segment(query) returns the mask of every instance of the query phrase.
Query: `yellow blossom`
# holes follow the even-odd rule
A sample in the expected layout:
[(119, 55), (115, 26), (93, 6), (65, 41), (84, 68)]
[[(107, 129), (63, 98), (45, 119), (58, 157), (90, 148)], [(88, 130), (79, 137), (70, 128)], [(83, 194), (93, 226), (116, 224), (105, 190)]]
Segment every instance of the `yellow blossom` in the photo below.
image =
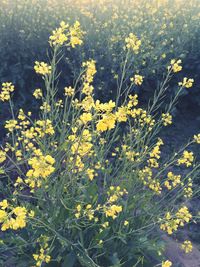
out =
[(15, 128), (16, 130), (17, 122), (16, 120), (8, 120), (10, 121), (6, 121), (5, 128), (6, 129), (8, 129), (8, 131), (13, 132), (14, 130)]
[(185, 241), (184, 241), (182, 245), (181, 244), (181, 248), (186, 252), (184, 253), (188, 253), (192, 252), (193, 248), (191, 241), (187, 240)]
[(182, 70), (182, 66), (181, 65), (182, 61), (179, 59), (180, 60), (172, 59), (171, 62), (171, 64), (168, 68), (168, 70), (172, 70), (174, 73), (178, 72)]
[(162, 116), (163, 125), (166, 126), (172, 124), (172, 116), (168, 113), (163, 113)]
[(37, 99), (38, 99), (42, 98), (43, 94), (42, 95), (42, 90), (38, 88), (37, 90), (36, 88), (33, 94), (33, 96)]
[(73, 26), (72, 25), (69, 29), (70, 43), (70, 44), (72, 48), (73, 48), (78, 45), (82, 45), (83, 44), (83, 40), (82, 40), (84, 33), (81, 29), (79, 21), (76, 21)]
[(141, 40), (138, 39), (137, 36), (132, 33), (131, 32), (127, 38), (125, 38), (125, 40), (126, 48), (131, 50), (136, 54), (137, 54), (141, 45)]
[(139, 86), (142, 85), (143, 81), (143, 79), (144, 77), (140, 75), (136, 75), (138, 74), (134, 75), (134, 77), (130, 78), (130, 81), (134, 83), (134, 84)]
[(55, 30), (53, 30), (52, 34), (49, 38), (49, 42), (51, 46), (62, 45), (68, 40), (68, 35), (66, 31), (68, 28), (70, 26), (63, 21), (60, 23), (60, 27)]
[(10, 82), (4, 82), (6, 83), (2, 83), (2, 88), (0, 94), (0, 100), (3, 102), (10, 100), (10, 94), (15, 90), (14, 85)]
[(112, 217), (114, 220), (121, 211), (122, 213), (122, 206), (116, 205), (112, 205), (108, 207), (105, 207), (104, 209), (106, 217)]
[(85, 113), (87, 112), (83, 113), (80, 117), (80, 121), (84, 124), (86, 124), (92, 120), (92, 114), (90, 113)]
[(1, 230), (4, 231), (8, 230), (9, 229), (17, 230), (26, 226), (28, 213), (27, 209), (24, 207), (16, 206), (18, 207), (13, 207), (9, 204), (7, 200), (2, 200), (4, 201), (0, 202), (0, 216)]
[(172, 266), (172, 262), (168, 260), (164, 262), (162, 262), (162, 266), (160, 267), (171, 267)]
[(31, 188), (40, 187), (42, 183), (42, 179), (46, 180), (45, 179), (54, 172), (55, 168), (54, 167), (55, 160), (52, 156), (48, 155), (44, 156), (45, 155), (41, 155), (30, 158), (28, 161), (28, 163), (31, 167), (31, 169), (27, 171), (26, 175), (27, 177), (27, 179), (25, 181)]
[(193, 86), (194, 80), (195, 79), (187, 78), (185, 77), (182, 82), (179, 82), (178, 85), (186, 88), (191, 88)]
[(178, 160), (178, 165), (186, 165), (186, 167), (187, 167), (191, 166), (194, 160), (194, 157), (193, 152), (190, 152), (185, 150), (183, 153), (182, 157), (179, 159)]
[(102, 132), (113, 129), (115, 128), (116, 118), (117, 117), (113, 114), (104, 114), (101, 119), (97, 122), (96, 128), (98, 132)]
[(3, 163), (6, 159), (6, 152), (5, 152), (1, 150), (0, 151), (0, 163)]
[(196, 135), (194, 135), (194, 141), (198, 144), (200, 144), (200, 134)]
[(34, 69), (37, 74), (44, 75), (42, 76), (49, 75), (51, 72), (51, 65), (50, 67), (47, 63), (43, 62), (40, 62), (36, 61), (35, 64)]
[(65, 96), (69, 96), (70, 97), (74, 95), (75, 90), (70, 86), (71, 87), (66, 87), (64, 88), (64, 92)]

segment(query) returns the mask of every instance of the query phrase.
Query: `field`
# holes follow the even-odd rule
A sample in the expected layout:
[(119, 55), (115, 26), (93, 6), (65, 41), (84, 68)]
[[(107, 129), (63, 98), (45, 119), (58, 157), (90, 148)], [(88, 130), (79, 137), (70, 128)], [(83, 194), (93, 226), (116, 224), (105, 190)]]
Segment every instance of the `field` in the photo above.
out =
[(200, 204), (200, 155), (199, 151), (200, 135), (200, 0), (194, 0), (57, 0), (1, 0), (0, 11), (0, 83), (0, 240), (0, 267), (164, 267), (200, 267), (200, 236), (199, 232)]

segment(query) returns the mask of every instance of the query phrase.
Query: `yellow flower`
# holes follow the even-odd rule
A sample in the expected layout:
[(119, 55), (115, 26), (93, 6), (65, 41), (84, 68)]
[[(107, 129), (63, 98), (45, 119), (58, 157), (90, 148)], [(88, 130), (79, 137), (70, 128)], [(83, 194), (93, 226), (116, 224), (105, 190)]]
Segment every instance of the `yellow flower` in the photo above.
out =
[(94, 75), (95, 75), (97, 71), (96, 70), (96, 65), (94, 60), (88, 60), (90, 61), (83, 62), (82, 67), (86, 68), (85, 69), (85, 73), (82, 78), (83, 78), (83, 84), (82, 93), (88, 96), (92, 94), (94, 89), (94, 87), (90, 84), (92, 83), (94, 79)]
[(81, 210), (82, 209), (80, 203), (79, 206), (78, 204), (76, 208), (79, 213)]
[(200, 134), (196, 135), (194, 135), (194, 141), (198, 144), (200, 144)]
[(47, 63), (43, 62), (40, 62), (36, 61), (35, 64), (34, 69), (37, 74), (44, 75), (42, 76), (49, 75), (51, 72), (51, 65), (50, 67)]
[(42, 90), (38, 88), (37, 90), (36, 88), (33, 94), (33, 96), (37, 99), (38, 99), (42, 98), (43, 94), (42, 95)]
[(93, 169), (89, 169), (89, 167), (86, 171), (86, 172), (88, 176), (90, 181), (91, 180), (92, 181), (93, 180), (95, 175), (95, 171)]
[(107, 228), (109, 226), (109, 222), (106, 222), (102, 224), (103, 229), (104, 228)]
[(51, 256), (47, 254), (48, 252), (48, 246), (47, 248), (48, 244), (46, 242), (43, 247), (41, 247), (38, 254), (33, 254), (33, 257), (36, 262), (36, 267), (39, 267), (43, 265), (43, 263), (49, 263), (51, 259)]
[(113, 129), (114, 127), (115, 129), (116, 116), (113, 114), (106, 114), (102, 116), (102, 120), (101, 118), (97, 123), (96, 128), (98, 132), (102, 132)]
[(47, 119), (48, 120), (40, 120), (36, 121), (36, 124), (35, 131), (38, 133), (39, 137), (43, 137), (46, 135), (44, 134), (54, 135), (55, 132), (52, 124), (51, 120)]
[(70, 44), (72, 47), (73, 48), (78, 45), (82, 45), (83, 44), (83, 40), (82, 39), (84, 34), (85, 33), (81, 30), (79, 21), (76, 21), (73, 26), (71, 26), (69, 30), (70, 40)]
[(80, 117), (80, 121), (84, 124), (86, 124), (92, 120), (92, 114), (90, 113), (85, 113), (87, 112), (83, 113)]
[(6, 220), (7, 216), (7, 212), (5, 210), (1, 209), (0, 210), (0, 223)]
[(60, 23), (60, 27), (55, 30), (53, 30), (52, 34), (49, 38), (49, 42), (51, 46), (63, 45), (68, 39), (68, 35), (66, 31), (68, 28), (70, 26), (63, 21)]
[(136, 94), (134, 95), (130, 95), (128, 96), (129, 100), (128, 104), (127, 105), (128, 109), (132, 109), (130, 108), (134, 107), (138, 105), (138, 95)]
[(168, 113), (163, 113), (162, 116), (163, 125), (166, 126), (172, 124), (172, 116)]
[(100, 103), (100, 102), (98, 99), (95, 103), (95, 107), (94, 105), (95, 110), (101, 113), (111, 113), (115, 106), (116, 106), (115, 101), (114, 103), (111, 99), (109, 102), (105, 103)]
[(186, 88), (191, 88), (193, 86), (194, 80), (195, 79), (187, 78), (185, 77), (182, 82), (179, 82), (178, 85)]
[(32, 188), (39, 187), (41, 187), (42, 181), (42, 179), (46, 180), (45, 179), (54, 172), (55, 168), (54, 167), (55, 160), (52, 156), (48, 155), (45, 156), (41, 154), (42, 155), (39, 155), (29, 159), (28, 162), (28, 163), (31, 167), (31, 169), (27, 171), (26, 175), (27, 177), (28, 178), (24, 181)]
[(5, 128), (6, 129), (8, 129), (8, 131), (13, 132), (14, 130), (15, 128), (16, 130), (17, 122), (16, 120), (8, 120), (10, 121), (6, 121)]
[(71, 87), (66, 87), (64, 88), (64, 92), (65, 96), (69, 96), (70, 97), (74, 95), (75, 90), (70, 86)]
[(4, 200), (0, 202), (0, 205), (1, 209), (5, 210), (8, 206), (8, 202), (5, 198)]
[(2, 200), (4, 201), (0, 202), (0, 223), (2, 223), (1, 230), (4, 231), (8, 230), (9, 229), (17, 230), (18, 229), (23, 228), (26, 226), (27, 216), (28, 210), (24, 207), (16, 206), (18, 207), (13, 207), (10, 205), (9, 205), (7, 200)]
[(127, 108), (122, 106), (123, 107), (119, 107), (116, 113), (115, 113), (117, 121), (122, 122), (126, 122), (128, 118), (127, 117)]
[(134, 77), (130, 78), (130, 81), (134, 83), (134, 84), (139, 86), (142, 85), (143, 81), (143, 79), (144, 77), (140, 75), (134, 75)]
[(191, 241), (187, 240), (185, 241), (184, 241), (182, 245), (181, 244), (181, 248), (186, 252), (184, 253), (188, 253), (192, 252), (193, 248)]
[(173, 59), (171, 60), (171, 64), (172, 65), (168, 66), (168, 70), (173, 70), (171, 71), (175, 73), (181, 71), (182, 70), (182, 66), (180, 64), (183, 62), (179, 59), (180, 60)]
[(106, 217), (112, 217), (114, 220), (121, 211), (122, 213), (122, 206), (116, 205), (112, 205), (108, 207), (105, 207), (104, 209)]
[(162, 262), (162, 267), (171, 267), (172, 266), (172, 262), (168, 260), (164, 262)]
[(40, 110), (42, 110), (47, 113), (51, 111), (51, 107), (46, 101), (44, 102), (43, 103), (41, 107), (40, 105)]
[(191, 166), (194, 160), (194, 157), (193, 152), (190, 152), (185, 150), (183, 153), (182, 157), (179, 159), (178, 160), (178, 165), (186, 165), (186, 167), (187, 167)]
[(168, 179), (169, 180), (165, 181), (164, 185), (166, 186), (168, 190), (170, 190), (175, 187), (181, 183), (181, 175), (175, 175), (171, 172), (168, 172), (167, 177)]
[(191, 198), (193, 194), (193, 190), (192, 187), (193, 185), (192, 180), (190, 177), (188, 180), (188, 184), (187, 185), (184, 189), (184, 197), (187, 198)]
[(0, 100), (3, 102), (10, 100), (10, 94), (15, 90), (14, 85), (10, 82), (4, 82), (6, 83), (2, 83), (2, 88), (0, 94)]
[(189, 211), (187, 207), (185, 206), (184, 206), (178, 210), (174, 216), (169, 212), (166, 213), (164, 218), (164, 222), (160, 225), (160, 229), (167, 232), (170, 235), (175, 231), (177, 230), (179, 226), (184, 226), (184, 224), (189, 222), (191, 220), (192, 216)]
[(0, 151), (0, 163), (3, 163), (6, 159), (6, 152), (5, 152), (1, 150)]
[(128, 50), (132, 50), (135, 54), (137, 54), (141, 45), (141, 40), (138, 39), (137, 36), (132, 33), (131, 32), (127, 38), (125, 38), (126, 49), (127, 48)]
[(124, 221), (124, 226), (130, 225), (129, 224), (129, 222), (128, 221)]

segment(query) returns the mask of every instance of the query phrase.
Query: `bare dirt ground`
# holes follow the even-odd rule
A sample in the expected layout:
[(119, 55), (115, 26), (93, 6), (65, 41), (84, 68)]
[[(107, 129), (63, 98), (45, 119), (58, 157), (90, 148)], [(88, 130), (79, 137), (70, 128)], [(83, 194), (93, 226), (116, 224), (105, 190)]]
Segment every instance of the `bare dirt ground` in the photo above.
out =
[(171, 260), (173, 264), (172, 266), (175, 267), (200, 267), (200, 252), (198, 248), (194, 243), (193, 246), (193, 251), (190, 253), (186, 254), (180, 249), (181, 243), (165, 235), (164, 234), (163, 238), (167, 244), (166, 251), (166, 257)]

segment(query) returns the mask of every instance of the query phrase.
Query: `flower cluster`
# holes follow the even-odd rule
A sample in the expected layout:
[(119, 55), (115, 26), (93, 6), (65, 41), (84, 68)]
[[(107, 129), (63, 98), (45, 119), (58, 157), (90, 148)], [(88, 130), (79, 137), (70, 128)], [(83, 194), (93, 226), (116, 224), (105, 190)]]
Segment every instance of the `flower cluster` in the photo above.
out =
[(49, 38), (49, 42), (51, 46), (62, 45), (68, 40), (68, 36), (65, 33), (65, 32), (68, 28), (70, 26), (63, 21), (60, 23), (60, 27), (55, 30), (53, 30), (52, 34)]
[(193, 152), (188, 152), (190, 151), (185, 150), (183, 153), (182, 157), (179, 159), (178, 160), (178, 165), (185, 165), (186, 167), (190, 167), (192, 164), (194, 160), (194, 157)]
[(9, 132), (13, 132), (15, 128), (16, 129), (20, 127), (17, 126), (17, 120), (11, 119), (13, 120), (10, 120), (6, 121), (5, 125), (5, 129), (8, 129)]
[(187, 240), (185, 240), (181, 246), (181, 249), (185, 251), (185, 253), (188, 253), (192, 252), (193, 248), (191, 241)]
[[(92, 139), (92, 135), (89, 129), (83, 129), (81, 135), (79, 135), (79, 133), (78, 128), (72, 128), (73, 134), (72, 134), (68, 136), (68, 140), (70, 147), (71, 154), (67, 163), (75, 167), (72, 170), (73, 173), (80, 173), (84, 170), (85, 166), (85, 162), (94, 154)], [(91, 167), (86, 169), (86, 173), (88, 178), (92, 181), (94, 177), (96, 174), (94, 170)]]
[(179, 82), (178, 85), (186, 88), (191, 88), (193, 86), (194, 80), (195, 79), (187, 78), (185, 77), (182, 82)]
[(191, 177), (190, 179), (189, 177), (188, 182), (185, 188), (184, 189), (184, 197), (187, 198), (191, 198), (193, 194), (193, 188), (192, 190), (193, 185)]
[[(96, 207), (92, 207), (92, 205), (91, 204), (87, 204), (83, 207), (82, 205), (78, 204), (76, 207), (75, 212), (75, 216), (77, 219), (82, 218), (80, 217), (86, 218), (90, 221), (93, 220), (97, 222), (102, 219), (99, 217), (97, 217), (101, 214), (105, 216), (105, 218), (112, 218), (113, 220), (117, 218), (119, 214), (123, 211), (123, 207), (117, 203), (123, 196), (128, 194), (128, 192), (124, 189), (123, 191), (118, 185), (117, 187), (111, 186), (109, 191), (107, 193), (108, 196), (105, 203), (105, 204), (100, 205), (99, 203)], [(102, 225), (104, 229), (108, 226), (108, 222), (107, 222)], [(125, 224), (128, 225), (127, 221)]]
[(131, 78), (130, 77), (130, 81), (134, 83), (134, 84), (139, 86), (142, 85), (143, 81), (143, 79), (144, 77), (140, 75), (137, 74), (135, 75)]
[(160, 146), (164, 144), (163, 143), (162, 139), (159, 138), (156, 144), (153, 148), (149, 153), (149, 158), (147, 161), (148, 166), (146, 166), (139, 171), (139, 177), (145, 186), (147, 186), (158, 195), (161, 194), (162, 190), (161, 184), (159, 179), (153, 177), (153, 172), (152, 168), (158, 168), (159, 166), (158, 160), (160, 159), (160, 153), (161, 155)]
[(160, 152), (160, 146), (164, 144), (162, 140), (162, 139), (159, 138), (156, 144), (152, 150), (151, 150), (149, 154), (150, 158), (148, 159), (148, 163), (149, 167), (156, 168), (160, 167), (159, 166), (158, 161), (156, 161), (160, 159), (161, 150)]
[(80, 23), (77, 21), (76, 21), (73, 26), (71, 26), (69, 30), (70, 40), (70, 44), (72, 48), (75, 48), (75, 46), (80, 45), (84, 44), (83, 43), (83, 40), (82, 40), (84, 33), (81, 29), (80, 27)]
[(52, 124), (51, 120), (47, 119), (48, 120), (37, 120), (36, 123), (35, 130), (38, 134), (39, 137), (43, 137), (47, 134), (49, 135), (53, 135), (55, 132), (53, 127)]
[(51, 72), (51, 65), (50, 67), (47, 63), (43, 62), (40, 62), (36, 61), (35, 64), (34, 69), (36, 73), (41, 75), (44, 76), (49, 75)]
[(137, 36), (132, 33), (130, 33), (128, 37), (125, 38), (126, 47), (128, 50), (132, 50), (135, 54), (137, 54), (140, 48), (141, 44), (141, 40), (138, 39)]
[(198, 135), (194, 135), (194, 141), (198, 144), (200, 144), (200, 134), (196, 134)]
[(40, 187), (41, 187), (42, 183), (43, 179), (44, 180), (55, 171), (55, 167), (53, 166), (55, 162), (55, 160), (52, 156), (48, 155), (44, 156), (41, 151), (37, 151), (37, 154), (33, 157), (28, 160), (28, 164), (32, 167), (31, 168), (26, 174), (27, 177), (25, 181), (31, 188)]
[(96, 70), (95, 61), (93, 60), (89, 60), (91, 61), (83, 62), (82, 67), (86, 68), (85, 69), (85, 72), (82, 78), (83, 78), (83, 84), (82, 93), (88, 96), (92, 94), (94, 89), (94, 87), (90, 84), (93, 82), (94, 76), (96, 72)]
[(39, 252), (34, 254), (33, 255), (34, 260), (36, 261), (36, 265), (33, 267), (39, 267), (43, 265), (43, 263), (49, 263), (51, 260), (51, 256), (47, 253), (49, 253), (49, 249), (48, 244), (49, 238), (47, 236), (43, 236), (43, 235), (39, 237), (37, 241), (39, 242), (40, 246)]
[(6, 83), (2, 83), (2, 88), (0, 94), (0, 100), (4, 102), (10, 100), (10, 94), (15, 90), (14, 85), (10, 82), (4, 82)]
[(168, 70), (170, 70), (175, 73), (178, 72), (180, 72), (182, 70), (182, 66), (181, 65), (182, 61), (179, 59), (180, 60), (172, 59), (170, 63), (172, 64), (169, 66), (168, 65)]
[(6, 152), (2, 150), (0, 150), (0, 163), (3, 163), (6, 159)]
[(39, 87), (38, 89), (35, 89), (34, 93), (33, 91), (33, 96), (37, 99), (39, 99), (43, 97), (42, 91)]
[(71, 85), (70, 87), (66, 87), (64, 88), (64, 92), (65, 96), (72, 97), (73, 96), (75, 91), (73, 87), (72, 89)]
[(173, 188), (174, 188), (181, 183), (181, 175), (176, 175), (171, 172), (170, 171), (167, 175), (167, 179), (164, 184), (167, 189), (170, 190)]
[(72, 27), (71, 27), (63, 21), (60, 23), (60, 27), (53, 31), (52, 34), (49, 39), (49, 42), (51, 46), (61, 46), (65, 44), (65, 45), (69, 46), (69, 45), (73, 48), (78, 45), (82, 45), (83, 42), (82, 39), (84, 33), (80, 28), (80, 24), (77, 20)]
[(163, 113), (162, 116), (162, 121), (164, 126), (166, 126), (172, 124), (172, 116), (168, 113)]
[(29, 215), (28, 213), (27, 208), (18, 206), (14, 207), (8, 203), (8, 202), (5, 198), (4, 200), (0, 202), (0, 217), (1, 229), (2, 231), (6, 231), (7, 229), (11, 229), (15, 230), (26, 227), (27, 219), (28, 216), (34, 216), (34, 214), (32, 211)]
[(184, 224), (189, 222), (191, 220), (192, 216), (189, 211), (187, 207), (185, 205), (176, 212), (174, 218), (170, 212), (168, 212), (165, 214), (164, 221), (165, 222), (161, 223), (160, 228), (161, 230), (165, 231), (170, 235), (175, 231), (177, 230), (179, 226), (184, 226)]

